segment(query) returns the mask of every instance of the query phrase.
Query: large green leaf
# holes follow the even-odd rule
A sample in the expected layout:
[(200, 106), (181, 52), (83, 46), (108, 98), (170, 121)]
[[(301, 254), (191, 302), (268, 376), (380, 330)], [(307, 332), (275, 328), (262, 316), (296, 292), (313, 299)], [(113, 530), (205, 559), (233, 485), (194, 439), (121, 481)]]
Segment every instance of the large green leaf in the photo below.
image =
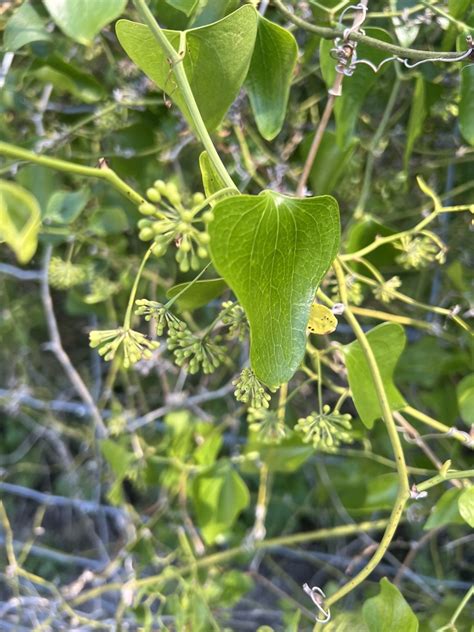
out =
[[(193, 93), (204, 121), (209, 130), (216, 128), (239, 92), (247, 74), (255, 41), (257, 29), (257, 13), (253, 7), (246, 5), (216, 23), (186, 31), (186, 51), (182, 62)], [(164, 91), (171, 96), (191, 125), (192, 123), (187, 105), (175, 81), (167, 57), (146, 25), (120, 19), (116, 27), (117, 37), (130, 58)], [(180, 32), (164, 30), (164, 33), (176, 50), (179, 50)]]
[(376, 596), (366, 601), (363, 607), (363, 618), (370, 632), (417, 632), (419, 627), (418, 619), (415, 615), (399, 590), (387, 578), (383, 578), (380, 582), (380, 593)]
[(15, 51), (28, 44), (37, 41), (51, 41), (51, 36), (47, 31), (45, 27), (45, 20), (39, 15), (35, 9), (29, 2), (24, 2), (13, 14), (7, 23), (4, 32), (3, 46), (6, 51)]
[(117, 18), (124, 10), (128, 0), (43, 0), (44, 3), (54, 21), (61, 30), (67, 35), (79, 43), (87, 45), (91, 44), (93, 39), (105, 25)]
[[(396, 410), (406, 406), (406, 402), (396, 387), (393, 382), (393, 374), (399, 358), (405, 346), (406, 337), (402, 326), (392, 323), (382, 323), (367, 333), (367, 338), (376, 360), (382, 379), (391, 409)], [(354, 342), (344, 347), (345, 358), (349, 382), (354, 403), (360, 418), (366, 427), (372, 428), (375, 420), (382, 417), (382, 411), (369, 367), (361, 347), (358, 341)]]
[(19, 262), (25, 264), (32, 258), (37, 248), (41, 214), (38, 202), (32, 194), (22, 187), (9, 181), (0, 181), (0, 240), (6, 242), (14, 252)]
[(290, 32), (278, 25), (260, 16), (258, 22), (258, 27), (254, 50), (246, 83), (252, 109), (259, 132), (267, 140), (271, 140), (277, 136), (281, 129), (284, 122), (292, 77), (297, 60), (298, 48), (295, 38)]
[[(336, 122), (336, 133), (337, 141), (341, 148), (345, 148), (350, 143), (361, 107), (374, 85), (379, 83), (379, 75), (386, 71), (389, 65), (385, 65), (376, 75), (367, 65), (359, 64), (352, 77), (345, 77), (342, 90), (342, 96), (336, 99), (334, 110)], [(336, 73), (335, 68), (335, 62), (330, 52), (334, 45), (331, 40), (321, 40), (320, 50), (321, 68), (324, 80), (328, 88), (332, 87)], [(386, 57), (386, 53), (359, 42), (357, 53), (359, 59), (366, 59), (377, 65)], [(385, 42), (391, 42), (393, 38), (385, 31), (378, 28), (366, 28), (367, 35)]]
[(214, 209), (215, 219), (209, 226), (211, 255), (215, 267), (231, 287), (245, 311), (250, 325), (251, 343), (250, 360), (256, 375), (269, 386), (276, 386), (289, 380), (297, 369), (304, 355), (306, 340), (306, 328), (315, 291), (338, 251), (340, 236), (338, 204), (330, 195), (302, 199), (289, 197), (267, 190), (258, 196), (244, 195), (227, 198), (217, 203)]
[(227, 460), (221, 460), (220, 462), (208, 470), (196, 476), (192, 486), (192, 497), (197, 517), (198, 524), (207, 543), (212, 544), (218, 536), (226, 532), (233, 524), (242, 510), (246, 508), (250, 501), (250, 494), (244, 481)]
[(220, 278), (215, 279), (208, 279), (181, 283), (174, 286), (167, 291), (167, 296), (170, 300), (179, 294), (181, 294), (177, 301), (178, 306), (184, 310), (189, 310), (196, 309), (205, 305), (222, 294), (228, 286), (226, 282)]
[(459, 108), (459, 125), (462, 136), (470, 145), (474, 146), (474, 112), (473, 108), (474, 98), (474, 64), (471, 64), (464, 67), (461, 72), (461, 98)]
[(468, 425), (474, 424), (474, 375), (470, 374), (463, 378), (459, 383), (456, 390), (457, 394), (457, 398), (460, 415), (464, 422)]

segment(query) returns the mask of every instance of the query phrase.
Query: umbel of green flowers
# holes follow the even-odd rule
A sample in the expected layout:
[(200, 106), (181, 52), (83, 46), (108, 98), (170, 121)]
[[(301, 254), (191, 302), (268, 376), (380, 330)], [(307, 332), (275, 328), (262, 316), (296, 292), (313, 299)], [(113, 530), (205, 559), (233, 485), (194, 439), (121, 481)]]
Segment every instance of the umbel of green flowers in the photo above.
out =
[(208, 257), (208, 250), (209, 236), (206, 229), (209, 222), (214, 218), (211, 211), (200, 212), (206, 207), (204, 195), (200, 193), (194, 193), (190, 206), (184, 205), (183, 200), (175, 184), (157, 180), (152, 187), (147, 190), (147, 197), (149, 201), (141, 204), (138, 211), (147, 217), (138, 221), (139, 238), (144, 241), (154, 241), (153, 254), (162, 257), (172, 242), (176, 247), (176, 257), (181, 271), (185, 272), (190, 269), (197, 270), (200, 266), (199, 260)]
[(256, 376), (251, 368), (244, 368), (237, 379), (232, 382), (236, 387), (234, 394), (236, 400), (248, 404), (250, 408), (256, 409), (263, 408), (268, 408), (271, 397), (269, 393), (267, 393), (264, 386)]
[(333, 451), (342, 443), (353, 443), (353, 437), (351, 433), (351, 415), (347, 414), (342, 414), (335, 410), (332, 413), (329, 405), (325, 405), (321, 413), (314, 412), (305, 418), (300, 418), (295, 426), (295, 430), (302, 434), (304, 443), (312, 443), (315, 448), (320, 450), (329, 452)]
[(48, 273), (48, 279), (51, 286), (59, 290), (66, 290), (85, 282), (88, 279), (90, 271), (89, 266), (80, 264), (75, 264), (69, 261), (65, 261), (59, 257), (52, 257), (49, 264)]
[(187, 326), (164, 305), (158, 302), (145, 299), (140, 299), (135, 302), (136, 307), (135, 314), (139, 316), (143, 316), (146, 321), (153, 321), (154, 323), (157, 336), (162, 336), (165, 329), (170, 327), (172, 325), (179, 329), (179, 328), (183, 329)]
[(153, 351), (159, 347), (160, 343), (154, 340), (151, 340), (141, 333), (128, 328), (121, 327), (110, 330), (95, 330), (90, 332), (89, 336), (90, 342), (90, 346), (94, 348), (98, 347), (98, 352), (107, 361), (113, 360), (120, 349), (123, 354), (123, 367), (127, 368), (141, 360), (146, 360), (151, 359)]
[(187, 364), (188, 372), (195, 375), (202, 366), (202, 371), (206, 374), (213, 373), (218, 366), (222, 363), (225, 358), (226, 353), (224, 348), (219, 345), (220, 337), (216, 336), (212, 339), (208, 335), (200, 336), (191, 332), (187, 326), (180, 321), (179, 323), (170, 322), (168, 332), (168, 348), (174, 352), (175, 362), (179, 367)]
[(266, 408), (249, 408), (248, 411), (247, 421), (249, 422), (249, 429), (257, 434), (257, 438), (264, 443), (269, 443), (278, 444), (287, 436), (289, 431), (284, 422), (279, 417), (278, 410), (270, 410)]

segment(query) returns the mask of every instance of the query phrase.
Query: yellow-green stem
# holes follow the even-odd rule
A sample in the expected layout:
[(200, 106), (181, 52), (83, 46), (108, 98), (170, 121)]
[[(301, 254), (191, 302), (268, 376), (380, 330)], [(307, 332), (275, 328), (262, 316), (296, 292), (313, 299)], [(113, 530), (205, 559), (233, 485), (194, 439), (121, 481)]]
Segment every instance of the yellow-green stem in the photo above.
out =
[(140, 194), (133, 189), (116, 174), (113, 170), (108, 167), (100, 168), (90, 167), (59, 159), (35, 154), (34, 152), (4, 142), (0, 142), (0, 154), (11, 158), (34, 163), (59, 171), (65, 172), (80, 176), (91, 177), (107, 181), (109, 183), (124, 196), (134, 203), (138, 205), (146, 201)]
[(346, 284), (343, 270), (339, 261), (336, 259), (333, 265), (339, 288), (341, 299), (345, 307), (344, 315), (352, 329), (360, 345), (370, 371), (374, 387), (376, 391), (383, 417), (395, 457), (399, 483), (398, 491), (394, 506), (386, 529), (382, 539), (375, 553), (363, 569), (353, 578), (326, 600), (325, 604), (328, 608), (356, 588), (359, 584), (369, 576), (383, 558), (390, 545), (402, 516), (405, 505), (409, 497), (409, 489), (408, 474), (403, 451), (383, 382), (375, 357), (365, 334), (354, 316), (348, 303)]
[(185, 71), (182, 58), (171, 44), (163, 32), (144, 0), (133, 0), (136, 8), (138, 12), (146, 24), (150, 29), (155, 39), (168, 58), (176, 83), (181, 94), (186, 103), (187, 108), (192, 120), (194, 130), (207, 152), (214, 167), (228, 188), (237, 189), (237, 188), (225, 167), (214, 145), (203, 120), (192, 91)]

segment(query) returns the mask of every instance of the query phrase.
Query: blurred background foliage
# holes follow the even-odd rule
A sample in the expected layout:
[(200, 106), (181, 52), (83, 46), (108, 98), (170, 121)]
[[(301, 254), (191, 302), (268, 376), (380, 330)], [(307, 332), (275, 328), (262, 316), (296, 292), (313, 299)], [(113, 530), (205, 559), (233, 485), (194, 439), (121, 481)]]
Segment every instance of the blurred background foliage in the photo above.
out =
[[(321, 542), (251, 548), (263, 539), (386, 517), (393, 503), (397, 481), (386, 432), (380, 421), (369, 432), (359, 420), (349, 399), (343, 411), (353, 416), (351, 442), (325, 451), (302, 442), (293, 431), (279, 443), (264, 443), (247, 425), (245, 407), (234, 400), (232, 383), (249, 356), (247, 336), (225, 340), (225, 358), (212, 375), (191, 375), (175, 364), (165, 345), (129, 370), (105, 363), (88, 345), (88, 331), (117, 327), (123, 317), (131, 287), (145, 248), (138, 236), (139, 211), (106, 183), (6, 158), (0, 164), (1, 179), (16, 181), (37, 199), (42, 219), (38, 250), (28, 266), (20, 269), (14, 253), (2, 244), (0, 271), (0, 474), (0, 492), (4, 504), (2, 546), (8, 545), (10, 524), (14, 548), (26, 575), (11, 582), (4, 548), (0, 570), (0, 629), (81, 629), (258, 630), (311, 630), (313, 606), (299, 587), (305, 582), (324, 587), (328, 594), (360, 567), (373, 550), (374, 539), (363, 532)], [(111, 23), (85, 42), (55, 25), (46, 9), (49, 2), (2, 0), (0, 12), (3, 52), (0, 74), (0, 139), (36, 152), (93, 167), (104, 157), (110, 167), (143, 194), (157, 179), (176, 186), (185, 200), (203, 189), (199, 167), (200, 148), (180, 113), (122, 51)], [(428, 63), (411, 71), (391, 63), (367, 85), (354, 84), (354, 122), (343, 116), (327, 130), (307, 187), (311, 192), (333, 194), (340, 204), (345, 252), (354, 252), (380, 236), (410, 228), (432, 208), (415, 181), (421, 175), (446, 206), (471, 203), (473, 184), (474, 77), (467, 64)], [(459, 488), (446, 485), (432, 489), (428, 498), (411, 503), (390, 552), (368, 582), (340, 605), (326, 630), (366, 629), (359, 605), (378, 592), (377, 581), (385, 575), (399, 586), (420, 620), (420, 630), (436, 630), (447, 623), (469, 587), (473, 572), (472, 537), (458, 510)], [(331, 46), (310, 32), (294, 27), (273, 7), (261, 2), (266, 17), (292, 30), (300, 52), (283, 129), (272, 143), (260, 137), (244, 89), (213, 136), (218, 149), (241, 192), (257, 194), (264, 188), (293, 193), (327, 94), (320, 51)], [(472, 338), (446, 316), (394, 302), (389, 311), (425, 323), (406, 326), (408, 344), (396, 369), (396, 382), (407, 401), (432, 417), (466, 432), (473, 421)], [(397, 260), (399, 252), (390, 244), (366, 256), (385, 278), (400, 277), (404, 293), (421, 303), (456, 309), (466, 320), (472, 317), (470, 220), (466, 213), (442, 214), (434, 229), (447, 246), (446, 263), (405, 270)], [(388, 39), (421, 49), (465, 50), (465, 33), (474, 29), (472, 2), (370, 1), (367, 25), (385, 30)], [(47, 247), (52, 247), (49, 283), (63, 347), (97, 403), (111, 435), (97, 443), (86, 411), (53, 354), (40, 289)], [(416, 432), (404, 432), (404, 447), (414, 483), (436, 472), (437, 466), (450, 458), (456, 469), (468, 469), (472, 453), (459, 441), (431, 433), (419, 424)], [(163, 27), (178, 29), (203, 25), (224, 17), (243, 3), (237, 0), (151, 1), (149, 6)], [(168, 288), (195, 278), (196, 272), (181, 272), (172, 249), (146, 267), (139, 295), (165, 304)], [(291, 382), (286, 417), (290, 429), (315, 409), (316, 387), (300, 372)], [(213, 321), (231, 291), (222, 287), (199, 307), (177, 303), (180, 317), (199, 331)], [(293, 2), (293, 9), (310, 21), (331, 25), (347, 2)], [(351, 301), (367, 309), (381, 309), (369, 286), (353, 281)], [(324, 369), (338, 386), (346, 383), (344, 367), (332, 359)], [(350, 330), (341, 323), (333, 337), (342, 344), (352, 341)], [(468, 607), (456, 622), (458, 631), (470, 629)], [(325, 388), (324, 400), (333, 407), (339, 395)], [(211, 553), (239, 549), (213, 563)], [(138, 587), (132, 581), (149, 576), (160, 578)], [(265, 526), (254, 509), (263, 501)], [(123, 15), (138, 19), (130, 2)], [(323, 288), (330, 293), (334, 281), (329, 275)], [(33, 583), (31, 574), (42, 577), (45, 585)], [(362, 315), (364, 328), (376, 324)], [(80, 598), (95, 586), (98, 594)]]

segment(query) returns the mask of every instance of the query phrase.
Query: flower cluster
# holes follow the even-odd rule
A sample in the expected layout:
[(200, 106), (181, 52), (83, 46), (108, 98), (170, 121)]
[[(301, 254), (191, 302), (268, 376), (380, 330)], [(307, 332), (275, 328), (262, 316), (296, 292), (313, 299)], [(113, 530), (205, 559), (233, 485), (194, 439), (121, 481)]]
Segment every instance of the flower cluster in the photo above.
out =
[(324, 405), (322, 413), (313, 412), (305, 418), (298, 419), (295, 430), (303, 435), (303, 441), (306, 443), (312, 443), (315, 448), (329, 452), (333, 451), (342, 443), (353, 443), (353, 438), (350, 432), (351, 428), (351, 415), (347, 414), (342, 414), (335, 410), (332, 413), (329, 405)]
[(95, 330), (90, 332), (89, 336), (90, 342), (90, 346), (94, 348), (98, 347), (98, 353), (107, 361), (114, 359), (119, 349), (123, 351), (123, 367), (127, 368), (132, 365), (143, 359), (151, 359), (153, 351), (157, 349), (160, 343), (157, 341), (151, 340), (141, 333), (128, 328), (117, 328), (110, 330)]
[(233, 339), (235, 338), (242, 342), (248, 335), (248, 322), (244, 310), (238, 303), (234, 303), (231, 301), (227, 301), (222, 303), (223, 310), (221, 319), (223, 324), (229, 328), (228, 333), (228, 338)]
[(158, 302), (152, 301), (145, 299), (140, 299), (134, 302), (137, 307), (135, 314), (144, 317), (146, 321), (154, 320), (157, 335), (162, 336), (165, 329), (172, 327), (175, 329), (185, 329), (186, 325), (177, 317), (164, 305)]
[(425, 235), (413, 237), (409, 235), (405, 235), (400, 238), (400, 242), (394, 244), (396, 248), (403, 252), (397, 257), (397, 261), (403, 268), (419, 270), (424, 268), (434, 261), (438, 261), (442, 265), (445, 261), (446, 249), (436, 236), (431, 233), (432, 237)]
[[(351, 275), (346, 278), (346, 286), (348, 299), (349, 303), (355, 306), (359, 306), (363, 301), (363, 289), (361, 283), (357, 282)], [(335, 302), (340, 302), (341, 300), (338, 288), (336, 287), (332, 293), (332, 297)]]
[(401, 279), (397, 276), (393, 276), (385, 282), (374, 288), (373, 293), (375, 297), (379, 300), (384, 303), (388, 303), (392, 301), (394, 297), (394, 291), (398, 289), (401, 285)]
[(190, 329), (181, 320), (177, 323), (169, 322), (168, 348), (174, 352), (175, 361), (178, 366), (182, 366), (187, 363), (189, 372), (194, 375), (202, 366), (202, 371), (206, 374), (213, 373), (218, 366), (222, 363), (225, 358), (225, 349), (219, 345), (220, 338), (216, 336), (212, 339), (206, 335), (200, 337), (189, 330)]
[(190, 269), (197, 270), (200, 266), (199, 259), (208, 257), (208, 250), (209, 236), (207, 232), (207, 225), (214, 217), (210, 210), (200, 213), (204, 206), (204, 195), (196, 192), (192, 197), (191, 208), (184, 207), (182, 198), (175, 184), (157, 180), (152, 187), (147, 190), (147, 195), (149, 202), (143, 202), (139, 207), (139, 211), (147, 217), (138, 221), (139, 238), (145, 241), (154, 241), (153, 252), (156, 256), (163, 256), (171, 242), (175, 243), (177, 249), (176, 256), (181, 271), (186, 272)]
[(119, 285), (106, 278), (98, 276), (91, 281), (90, 288), (90, 292), (84, 298), (84, 302), (87, 304), (94, 304), (102, 302), (106, 300), (119, 290)]
[(237, 387), (233, 394), (238, 401), (248, 404), (253, 409), (268, 408), (271, 397), (269, 393), (267, 393), (264, 387), (251, 368), (244, 368), (237, 379), (232, 382)]
[(52, 287), (61, 290), (66, 290), (87, 281), (90, 271), (88, 266), (80, 264), (74, 264), (68, 261), (65, 261), (59, 257), (52, 257), (49, 264), (48, 273), (49, 282)]
[(278, 443), (287, 436), (288, 430), (283, 421), (279, 419), (277, 410), (270, 410), (263, 408), (249, 408), (247, 419), (249, 423), (249, 427), (251, 431), (256, 433), (259, 440), (266, 443)]

